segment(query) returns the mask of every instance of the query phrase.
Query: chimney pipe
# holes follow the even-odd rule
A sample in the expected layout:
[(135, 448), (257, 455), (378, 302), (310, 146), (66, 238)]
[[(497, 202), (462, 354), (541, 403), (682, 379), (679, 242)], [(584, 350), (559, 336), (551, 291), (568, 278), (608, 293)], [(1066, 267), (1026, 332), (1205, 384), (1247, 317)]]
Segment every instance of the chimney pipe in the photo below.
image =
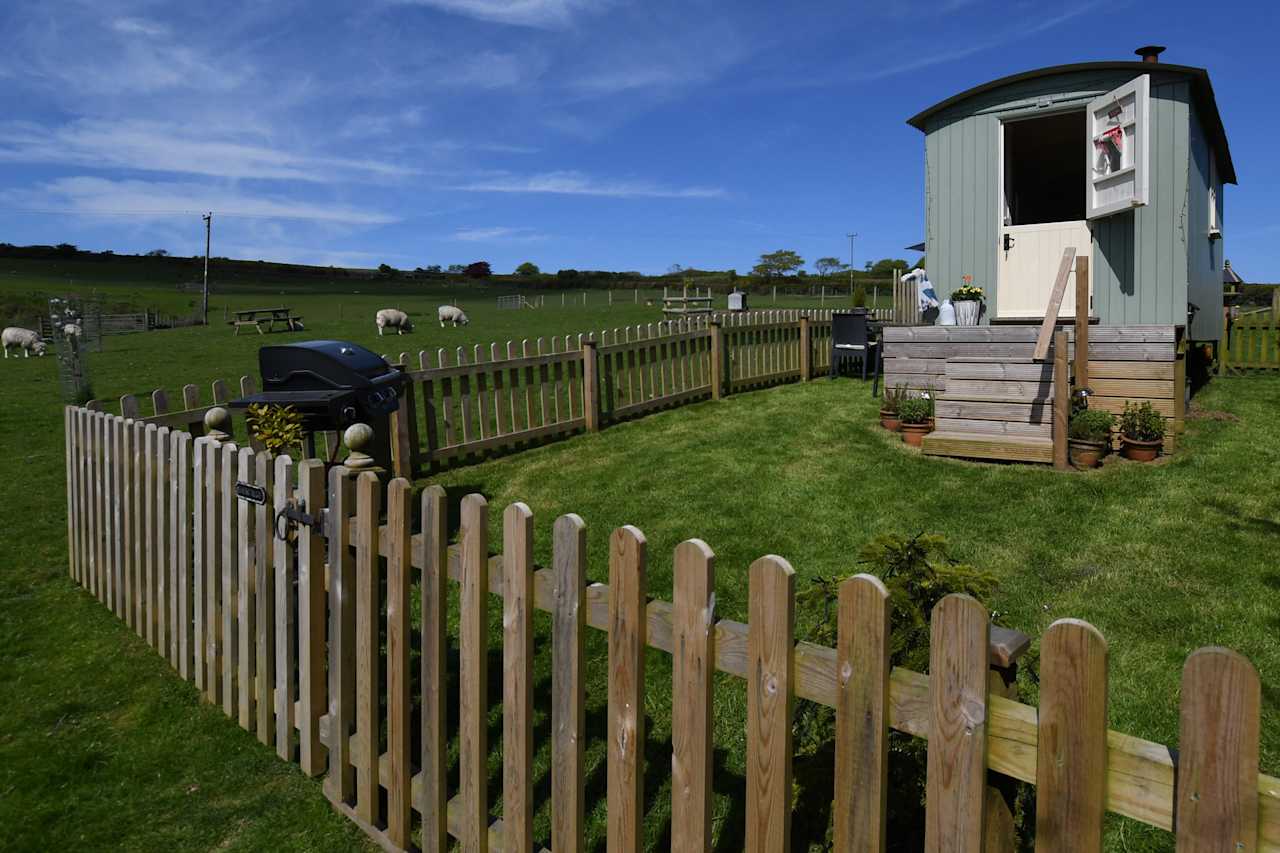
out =
[(1142, 61), (1148, 63), (1159, 63), (1159, 55), (1165, 51), (1167, 47), (1156, 45), (1149, 45), (1138, 48), (1135, 53), (1142, 58)]

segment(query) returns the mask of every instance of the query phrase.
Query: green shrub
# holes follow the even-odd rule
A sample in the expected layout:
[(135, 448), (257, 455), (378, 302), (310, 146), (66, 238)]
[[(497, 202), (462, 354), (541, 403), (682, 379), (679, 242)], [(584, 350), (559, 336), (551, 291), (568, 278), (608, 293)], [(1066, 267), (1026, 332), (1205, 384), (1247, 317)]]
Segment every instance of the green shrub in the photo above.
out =
[(1069, 438), (1077, 440), (1098, 443), (1104, 443), (1110, 440), (1111, 433), (1114, 423), (1114, 417), (1111, 413), (1095, 409), (1085, 409), (1078, 412), (1072, 417), (1069, 428)]
[[(890, 665), (924, 673), (929, 667), (929, 621), (933, 607), (947, 595), (958, 591), (986, 600), (997, 587), (993, 574), (950, 559), (944, 537), (932, 534), (902, 535), (889, 533), (869, 541), (860, 551), (860, 569), (880, 578), (888, 591), (891, 618)], [(831, 817), (834, 782), (834, 709), (803, 700), (796, 705), (793, 746), (795, 750), (793, 803), (796, 820), (826, 827), (826, 844), (811, 845), (809, 849), (830, 850), (832, 841)], [(919, 849), (923, 842), (927, 741), (902, 733), (890, 731), (889, 834), (905, 849)], [(822, 646), (833, 647), (837, 639), (838, 577), (819, 577), (796, 596), (797, 635)]]
[(301, 448), (304, 436), (303, 415), (292, 406), (284, 406), (264, 404), (250, 404), (246, 412), (246, 425), (251, 435), (263, 444), (266, 449), (275, 455), (295, 446)]
[(882, 402), (880, 407), (882, 412), (898, 414), (901, 403), (908, 398), (908, 386), (904, 384), (900, 384), (895, 386), (885, 388)]
[(1144, 400), (1139, 405), (1126, 401), (1121, 419), (1120, 429), (1123, 436), (1140, 441), (1158, 441), (1164, 438), (1165, 430), (1165, 422), (1163, 416), (1156, 411), (1149, 401)]
[(932, 412), (932, 402), (930, 398), (916, 397), (909, 397), (899, 403), (898, 414), (903, 423), (910, 424), (926, 424)]
[(861, 284), (856, 286), (853, 295), (853, 307), (867, 307), (867, 294), (865, 286)]

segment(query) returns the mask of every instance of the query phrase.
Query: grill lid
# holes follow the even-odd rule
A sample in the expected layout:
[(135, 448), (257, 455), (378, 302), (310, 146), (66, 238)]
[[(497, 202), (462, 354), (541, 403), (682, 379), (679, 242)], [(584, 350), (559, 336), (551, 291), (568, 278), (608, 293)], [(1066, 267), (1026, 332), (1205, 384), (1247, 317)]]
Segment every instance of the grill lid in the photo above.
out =
[(371, 387), (378, 378), (396, 372), (385, 360), (369, 350), (351, 342), (332, 340), (319, 340), (285, 345), (265, 346), (259, 349), (259, 361), (264, 391), (349, 390)]

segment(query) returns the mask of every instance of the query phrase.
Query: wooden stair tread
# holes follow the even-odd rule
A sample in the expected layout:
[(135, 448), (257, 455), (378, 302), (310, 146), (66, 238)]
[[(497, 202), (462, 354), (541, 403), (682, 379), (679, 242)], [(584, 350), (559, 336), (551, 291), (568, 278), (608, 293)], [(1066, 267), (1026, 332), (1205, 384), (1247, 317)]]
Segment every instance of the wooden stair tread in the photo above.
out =
[(947, 363), (953, 362), (960, 363), (994, 363), (1017, 364), (1032, 364), (1043, 363), (1032, 358), (1012, 357), (987, 357), (965, 356), (954, 356), (946, 358)]
[(950, 402), (997, 403), (1010, 403), (1030, 405), (1053, 405), (1052, 391), (1050, 387), (1049, 392), (1050, 396), (1034, 397), (999, 395), (989, 395), (971, 394), (962, 392), (954, 393), (940, 393), (935, 395), (935, 400)]
[(935, 431), (923, 437), (922, 449), (925, 454), (966, 458), (997, 459), (1011, 461), (1038, 462), (1053, 463), (1053, 442), (1051, 438), (1041, 437)]

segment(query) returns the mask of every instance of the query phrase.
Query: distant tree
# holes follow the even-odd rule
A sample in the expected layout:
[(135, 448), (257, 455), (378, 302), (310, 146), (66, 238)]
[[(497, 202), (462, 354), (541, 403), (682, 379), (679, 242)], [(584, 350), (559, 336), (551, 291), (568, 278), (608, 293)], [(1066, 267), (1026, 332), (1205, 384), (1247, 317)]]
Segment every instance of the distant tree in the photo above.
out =
[(465, 271), (465, 266), (461, 264), (450, 264), (447, 268), (447, 272), (452, 273), (461, 273)]
[(540, 274), (540, 270), (538, 266), (532, 262), (526, 261), (518, 266), (515, 270), (515, 274), (525, 276), (531, 276)]
[(845, 265), (838, 259), (834, 257), (825, 257), (817, 259), (814, 263), (815, 269), (820, 276), (827, 276), (845, 269)]
[(169, 254), (167, 250), (163, 249), (155, 249), (146, 253), (146, 257), (153, 257), (158, 258), (167, 257)]
[(429, 265), (425, 268), (427, 273), (432, 274), (438, 274), (442, 272), (442, 268), (438, 263), (433, 265)]
[(678, 263), (673, 263), (667, 268), (667, 273), (671, 275), (677, 275), (686, 271), (686, 268), (682, 265)]
[(558, 280), (562, 282), (570, 282), (576, 280), (579, 276), (579, 272), (575, 269), (561, 269), (556, 274)]
[(399, 276), (399, 270), (385, 263), (379, 264), (378, 271), (379, 275), (389, 278), (393, 278)]
[(59, 243), (55, 248), (58, 254), (64, 256), (73, 256), (77, 254), (78, 248), (74, 244), (64, 243)]
[(895, 269), (905, 272), (910, 267), (906, 260), (898, 259), (892, 259), (886, 258), (878, 261), (868, 266), (868, 271), (875, 277), (882, 277), (886, 278), (891, 277)]
[(855, 289), (853, 296), (853, 307), (867, 307), (867, 294), (865, 286), (860, 283)]
[(867, 260), (864, 265), (864, 271), (868, 273), (872, 271), (873, 266), (873, 262)]
[(467, 278), (476, 279), (488, 278), (491, 274), (491, 269), (490, 264), (486, 261), (478, 261), (470, 264), (464, 268), (463, 273)]
[(804, 261), (794, 250), (778, 250), (774, 252), (762, 254), (757, 265), (751, 270), (754, 275), (770, 278), (789, 274), (803, 267)]

